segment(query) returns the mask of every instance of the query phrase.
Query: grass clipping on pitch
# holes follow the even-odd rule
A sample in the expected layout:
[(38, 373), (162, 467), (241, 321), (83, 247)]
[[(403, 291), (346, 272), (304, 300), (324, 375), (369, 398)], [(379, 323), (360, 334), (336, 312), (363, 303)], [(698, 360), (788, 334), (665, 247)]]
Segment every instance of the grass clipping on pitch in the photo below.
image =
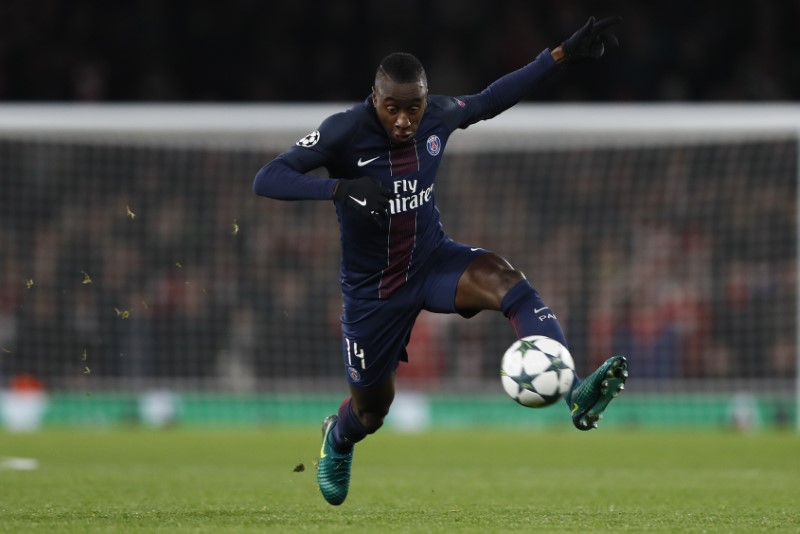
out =
[(796, 532), (800, 529), (800, 440), (796, 434), (649, 433), (620, 430), (581, 432), (449, 431), (409, 434), (382, 431), (356, 447), (350, 495), (340, 508), (326, 505), (316, 486), (315, 469), (320, 431), (313, 427), (304, 430), (189, 430), (47, 431), (31, 434), (0, 434), (0, 457), (26, 457), (36, 462), (37, 470), (0, 469), (0, 532), (481, 532), (537, 531), (542, 532), (749, 532), (766, 530)]

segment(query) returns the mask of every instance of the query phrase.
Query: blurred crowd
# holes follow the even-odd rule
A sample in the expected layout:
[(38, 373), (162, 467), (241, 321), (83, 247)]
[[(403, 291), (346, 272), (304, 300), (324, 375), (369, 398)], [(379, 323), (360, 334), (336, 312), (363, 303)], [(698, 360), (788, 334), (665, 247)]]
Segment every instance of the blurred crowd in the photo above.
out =
[(585, 22), (588, 16), (623, 15), (624, 21), (618, 32), (622, 46), (600, 62), (564, 72), (557, 83), (543, 84), (530, 98), (545, 101), (643, 101), (796, 100), (800, 94), (800, 64), (795, 57), (800, 41), (796, 28), (800, 15), (800, 3), (794, 0), (716, 2), (683, 0), (644, 2), (562, 0), (558, 2), (446, 0), (393, 3), (362, 0), (338, 2), (232, 0), (222, 3), (144, 0), (125, 2), (35, 0), (0, 3), (0, 101), (355, 101), (368, 93), (378, 60), (388, 53), (399, 50), (415, 53), (427, 65), (432, 92), (447, 94), (474, 94), (501, 75), (529, 62), (543, 49), (560, 43)]
[[(464, 188), (440, 201), (445, 223), (459, 238), (497, 250), (525, 272), (560, 319), (580, 370), (594, 368), (612, 354), (628, 354), (637, 377), (659, 379), (793, 377), (795, 372), (796, 300), (796, 141), (629, 149), (546, 152), (520, 155), (516, 161), (506, 153), (466, 157), (449, 178)], [(506, 344), (504, 318), (495, 317), (489, 332), (462, 323), (463, 336), (476, 335), (483, 347), (478, 356), (488, 377), (495, 362), (485, 354), (500, 354)], [(490, 194), (475, 194), (486, 184), (492, 184)]]
[[(0, 171), (3, 177), (0, 218), (0, 387), (21, 373), (32, 373), (50, 387), (86, 387), (99, 377), (150, 380), (208, 380), (215, 386), (247, 391), (266, 381), (284, 385), (340, 376), (341, 362), (338, 230), (333, 207), (329, 202), (283, 202), (256, 197), (250, 190), (252, 176), (274, 153), (236, 150), (0, 140)], [(446, 230), (459, 241), (497, 251), (526, 273), (562, 322), (580, 371), (615, 353), (628, 354), (637, 377), (665, 379), (791, 377), (795, 374), (797, 142), (772, 141), (589, 150), (450, 154), (437, 183), (436, 193)], [(496, 381), (499, 357), (513, 339), (513, 331), (501, 314), (485, 312), (468, 321), (454, 315), (421, 314), (409, 348), (412, 364), (402, 368), (401, 377), (423, 384)]]

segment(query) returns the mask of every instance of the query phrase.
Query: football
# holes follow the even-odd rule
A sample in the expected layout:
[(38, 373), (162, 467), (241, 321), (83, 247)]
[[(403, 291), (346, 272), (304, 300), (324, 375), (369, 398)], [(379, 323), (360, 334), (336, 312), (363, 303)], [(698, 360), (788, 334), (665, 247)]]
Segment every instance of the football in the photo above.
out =
[(501, 378), (504, 389), (510, 397), (523, 406), (537, 408), (549, 406), (561, 399), (570, 389), (575, 378), (573, 358), (567, 348), (554, 339), (543, 336), (529, 336), (518, 340), (507, 349), (501, 361)]

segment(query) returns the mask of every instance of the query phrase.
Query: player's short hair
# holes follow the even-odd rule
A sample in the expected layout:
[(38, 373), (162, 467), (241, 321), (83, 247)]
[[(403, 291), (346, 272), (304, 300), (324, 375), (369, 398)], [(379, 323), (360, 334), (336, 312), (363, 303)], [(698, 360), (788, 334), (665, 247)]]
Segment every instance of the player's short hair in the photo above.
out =
[(384, 57), (379, 64), (375, 77), (376, 83), (379, 78), (386, 77), (397, 83), (413, 83), (421, 80), (427, 87), (427, 76), (424, 68), (421, 62), (412, 54), (403, 52), (395, 52)]

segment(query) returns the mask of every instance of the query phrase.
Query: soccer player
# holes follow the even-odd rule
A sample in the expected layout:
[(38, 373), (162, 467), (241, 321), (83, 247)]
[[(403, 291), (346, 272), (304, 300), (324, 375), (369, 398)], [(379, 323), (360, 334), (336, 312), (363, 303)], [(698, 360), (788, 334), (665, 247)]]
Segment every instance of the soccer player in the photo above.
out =
[[(328, 416), (323, 423), (323, 439), (317, 478), (323, 497), (332, 505), (341, 505), (348, 493), (354, 445), (381, 427), (395, 395), (394, 375), (400, 361), (407, 361), (406, 347), (416, 318), (422, 309), (471, 317), (483, 310), (500, 310), (510, 321), (518, 337), (544, 335), (568, 345), (555, 315), (524, 276), (496, 253), (456, 243), (445, 234), (435, 202), (434, 182), (449, 136), (457, 129), (494, 117), (520, 101), (540, 80), (563, 65), (600, 57), (618, 42), (609, 29), (621, 21), (618, 17), (596, 21), (592, 16), (585, 25), (553, 50), (545, 49), (531, 63), (498, 79), (481, 93), (457, 98), (429, 94), (425, 70), (416, 57), (406, 53), (390, 53), (378, 66), (371, 95), (361, 104), (326, 118), (318, 128), (259, 170), (252, 185), (256, 194), (280, 200), (333, 200), (339, 218), (341, 250), (341, 286), (343, 294), (342, 351), (350, 395), (339, 406), (338, 414)], [(583, 381), (577, 380), (566, 398), (574, 425), (581, 430), (593, 429), (607, 405), (624, 387), (628, 366), (625, 357), (613, 356)], [(328, 169), (329, 180), (305, 174), (322, 166)]]

